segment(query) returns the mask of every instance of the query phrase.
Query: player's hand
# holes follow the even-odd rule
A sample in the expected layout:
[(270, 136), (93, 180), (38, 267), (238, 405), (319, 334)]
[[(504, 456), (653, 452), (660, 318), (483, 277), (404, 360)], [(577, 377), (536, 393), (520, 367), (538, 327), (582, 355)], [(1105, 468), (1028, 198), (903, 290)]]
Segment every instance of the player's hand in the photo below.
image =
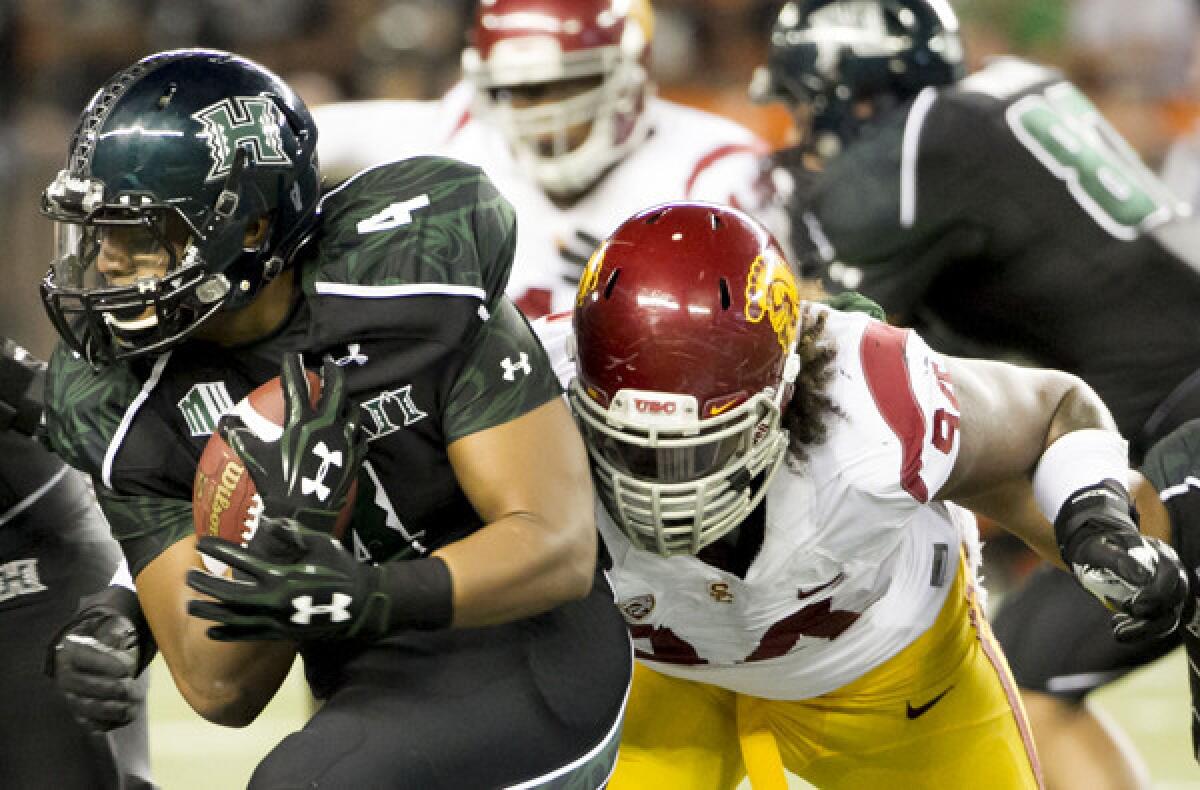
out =
[(187, 584), (193, 589), (216, 600), (190, 600), (187, 608), (190, 615), (217, 623), (208, 629), (209, 638), (222, 641), (288, 640), (303, 641), (354, 638), (374, 639), (389, 631), (390, 598), (383, 590), (385, 567), (360, 563), (333, 536), (302, 526), (297, 520), (264, 517), (250, 545), (245, 549), (216, 537), (202, 537), (196, 549), (235, 570), (236, 581), (214, 576), (195, 568), (188, 571)]
[(561, 276), (563, 282), (574, 287), (578, 286), (584, 270), (593, 253), (602, 242), (601, 237), (578, 228), (569, 239), (555, 238), (555, 244), (561, 258), (566, 264)]
[(1173, 549), (1158, 539), (1142, 537), (1131, 517), (1128, 495), (1118, 482), (1109, 480), (1076, 491), (1061, 508), (1055, 522), (1055, 530), (1061, 556), (1083, 586), (1113, 612), (1113, 633), (1119, 642), (1164, 636), (1178, 627), (1188, 592), (1186, 575)]
[(280, 379), (286, 406), (286, 412), (282, 435), (277, 443), (261, 440), (237, 415), (224, 415), (217, 426), (220, 434), (245, 464), (263, 501), (265, 515), (280, 518), (296, 518), (309, 528), (332, 533), (365, 454), (365, 438), (360, 426), (360, 409), (347, 398), (344, 373), (328, 356), (324, 360), (321, 373), (321, 392), (316, 407), (311, 406), (308, 385), (300, 354), (284, 355)]
[(74, 718), (93, 732), (105, 732), (132, 722), (143, 706), (145, 699), (145, 684), (137, 679), (139, 659), (138, 633), (134, 623), (125, 615), (109, 611), (85, 611), (62, 630), (52, 644), (47, 669), (64, 695)]

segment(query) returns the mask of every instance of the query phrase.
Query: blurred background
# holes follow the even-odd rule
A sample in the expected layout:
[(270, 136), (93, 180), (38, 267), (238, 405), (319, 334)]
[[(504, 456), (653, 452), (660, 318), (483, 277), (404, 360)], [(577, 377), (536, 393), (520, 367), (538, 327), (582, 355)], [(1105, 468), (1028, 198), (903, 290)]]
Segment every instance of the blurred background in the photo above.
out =
[[(435, 98), (455, 82), (474, 0), (0, 0), (0, 193), (7, 210), (0, 213), (0, 331), (45, 357), (55, 339), (41, 306), (36, 286), (49, 261), (50, 225), (37, 213), (40, 192), (62, 165), (76, 116), (96, 88), (116, 71), (149, 52), (186, 45), (231, 49), (261, 62), (287, 79), (311, 106), (339, 100), (382, 98)], [(1172, 144), (1193, 134), (1200, 116), (1200, 71), (1193, 63), (1200, 26), (1200, 3), (1190, 0), (951, 0), (961, 19), (971, 69), (993, 54), (1014, 53), (1061, 67), (1157, 171)], [(756, 107), (745, 96), (751, 72), (762, 60), (768, 31), (782, 0), (654, 0), (657, 16), (652, 69), (662, 95), (737, 119), (775, 145), (783, 145), (790, 119), (780, 106)], [(243, 787), (255, 763), (278, 739), (304, 722), (308, 702), (297, 674), (260, 720), (246, 730), (227, 730), (202, 723), (176, 695), (167, 673), (156, 663), (152, 693), (152, 744), (156, 777), (165, 790)], [(1150, 763), (1157, 788), (1200, 790), (1200, 771), (1190, 756), (1184, 660), (1179, 654), (1100, 693), (1100, 702), (1120, 720)], [(988, 580), (995, 596), (1003, 592), (1003, 577), (997, 570)], [(989, 550), (999, 554), (1005, 545), (997, 541)]]
[[(36, 286), (48, 263), (50, 225), (38, 215), (38, 195), (62, 164), (75, 118), (92, 93), (108, 76), (141, 56), (160, 49), (200, 45), (232, 50), (258, 60), (290, 81), (310, 105), (346, 99), (437, 97), (458, 78), (459, 58), (475, 0), (0, 0), (0, 187), (8, 209), (0, 215), (4, 287), (0, 289), (0, 333), (12, 336), (40, 355), (48, 354), (54, 339), (40, 307)], [(1172, 140), (1192, 127), (1200, 107), (1200, 76), (1191, 68), (1200, 4), (1188, 0), (950, 0), (961, 17), (971, 65), (995, 53), (1014, 52), (1061, 66), (1156, 169)], [(745, 98), (752, 69), (761, 62), (767, 33), (782, 0), (655, 0), (657, 20), (652, 69), (663, 95), (738, 119), (778, 145), (790, 122), (781, 106), (757, 107)]]

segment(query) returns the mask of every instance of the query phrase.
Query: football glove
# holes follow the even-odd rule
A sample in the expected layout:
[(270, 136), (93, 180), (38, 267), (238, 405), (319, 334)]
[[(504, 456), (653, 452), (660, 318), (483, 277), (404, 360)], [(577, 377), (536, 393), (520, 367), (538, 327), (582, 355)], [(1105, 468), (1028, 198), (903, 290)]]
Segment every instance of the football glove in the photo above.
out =
[(196, 549), (234, 569), (235, 580), (214, 576), (197, 569), (188, 570), (187, 583), (193, 589), (216, 600), (189, 600), (188, 614), (217, 623), (206, 631), (211, 639), (227, 641), (290, 640), (298, 642), (349, 639), (373, 640), (404, 627), (435, 628), (450, 624), (451, 594), (448, 570), (438, 557), (376, 566), (360, 563), (332, 536), (307, 528), (296, 520), (265, 517), (247, 549), (212, 536), (199, 539)]
[(82, 609), (51, 641), (45, 669), (63, 693), (73, 717), (89, 730), (102, 733), (129, 724), (143, 710), (146, 696), (146, 682), (137, 677), (154, 653), (154, 645), (139, 613), (130, 612), (124, 602), (118, 605), (113, 595), (127, 594), (136, 610), (136, 595), (125, 588), (112, 588), (83, 601)]
[(300, 353), (284, 355), (280, 378), (286, 409), (283, 431), (278, 442), (268, 442), (258, 437), (237, 415), (224, 415), (218, 425), (219, 433), (245, 464), (263, 502), (263, 514), (278, 518), (296, 518), (311, 529), (332, 533), (365, 454), (365, 437), (360, 428), (361, 410), (346, 397), (344, 372), (327, 356), (323, 363), (321, 392), (315, 408), (311, 405), (306, 377)]
[(1178, 627), (1188, 592), (1186, 576), (1175, 552), (1170, 546), (1154, 538), (1143, 537), (1132, 520), (1129, 500), (1124, 488), (1112, 479), (1077, 490), (1063, 504), (1055, 521), (1055, 533), (1061, 557), (1083, 586), (1113, 612), (1113, 634), (1118, 641), (1126, 642), (1167, 635)]

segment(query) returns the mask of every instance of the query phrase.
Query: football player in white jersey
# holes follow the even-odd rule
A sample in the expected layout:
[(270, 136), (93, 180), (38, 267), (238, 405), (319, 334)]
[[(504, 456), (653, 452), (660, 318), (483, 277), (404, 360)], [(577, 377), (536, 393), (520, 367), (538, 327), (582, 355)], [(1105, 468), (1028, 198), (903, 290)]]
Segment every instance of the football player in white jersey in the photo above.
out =
[(729, 203), (747, 211), (782, 233), (785, 213), (776, 206), (771, 180), (762, 165), (768, 147), (754, 133), (733, 121), (658, 98), (647, 70), (654, 21), (647, 0), (491, 0), (480, 4), (470, 43), (463, 56), (463, 76), (476, 92), (470, 120), (455, 130), (441, 153), (480, 165), (517, 211), (520, 227), (515, 263), (508, 292), (529, 318), (571, 308), (582, 267), (598, 242), (632, 212), (667, 200), (690, 198)]
[(1153, 537), (1142, 537), (1130, 517), (1125, 443), (1096, 393), (1072, 374), (935, 354), (916, 333), (803, 299), (787, 262), (768, 232), (741, 211), (709, 204), (676, 202), (636, 213), (597, 249), (584, 272), (573, 316), (537, 322), (585, 436), (598, 496), (597, 517), (612, 563), (610, 574), (639, 656), (613, 788), (733, 788), (747, 774), (756, 790), (786, 787), (785, 768), (822, 788), (914, 787), (1027, 788), (1042, 783), (1020, 700), (982, 613), (976, 569), (978, 541), (972, 510), (992, 517), (1075, 577), (1112, 610), (1118, 639), (1164, 634), (1178, 625), (1188, 586), (1174, 551)]
[(448, 141), (458, 126), (466, 122), (473, 95), (471, 87), (460, 80), (440, 98), (432, 100), (408, 99), (381, 99), (330, 103), (310, 108), (318, 129), (318, 153), (325, 178), (334, 183), (343, 181), (361, 170), (383, 163), (434, 152)]
[(647, 66), (653, 32), (653, 13), (648, 0), (490, 0), (481, 4), (463, 56), (463, 79), (439, 101), (385, 100), (332, 104), (313, 109), (319, 132), (318, 150), (323, 170), (339, 179), (381, 162), (428, 153), (444, 155), (481, 166), (517, 211), (520, 233), (508, 293), (529, 318), (571, 308), (582, 267), (601, 238), (634, 211), (671, 199), (711, 200), (740, 207), (762, 221), (780, 238), (790, 238), (786, 215), (764, 162), (770, 148), (760, 137), (734, 121), (656, 97)]

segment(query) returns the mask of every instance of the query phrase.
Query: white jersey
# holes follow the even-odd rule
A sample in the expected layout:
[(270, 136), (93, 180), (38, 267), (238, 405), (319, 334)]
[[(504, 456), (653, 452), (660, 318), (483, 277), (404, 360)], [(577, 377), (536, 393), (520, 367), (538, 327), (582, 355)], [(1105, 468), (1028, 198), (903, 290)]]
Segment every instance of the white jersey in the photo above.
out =
[[(837, 347), (836, 370), (828, 391), (845, 416), (830, 416), (828, 440), (809, 449), (809, 460), (799, 465), (788, 459), (768, 489), (763, 543), (743, 578), (690, 556), (663, 557), (633, 547), (598, 502), (597, 521), (614, 563), (610, 576), (641, 660), (658, 671), (769, 699), (805, 699), (842, 687), (895, 655), (932, 625), (958, 570), (960, 546), (965, 542), (974, 555), (979, 545), (973, 516), (964, 509), (932, 499), (950, 474), (959, 449), (958, 406), (941, 358), (914, 332), (894, 328), (861, 315), (811, 306), (827, 313), (825, 341)], [(566, 353), (570, 322), (559, 319), (534, 323), (564, 384), (575, 374)]]
[[(498, 189), (514, 205), (518, 219), (517, 249), (507, 292), (529, 318), (573, 308), (579, 276), (594, 247), (576, 236), (580, 231), (598, 240), (607, 237), (620, 223), (639, 210), (671, 200), (694, 199), (733, 205), (760, 219), (783, 242), (788, 238), (784, 215), (773, 192), (773, 185), (761, 166), (766, 144), (748, 129), (710, 113), (652, 97), (646, 106), (651, 135), (574, 204), (563, 208), (555, 204), (528, 173), (517, 164), (503, 135), (493, 126), (474, 118), (459, 128), (438, 153), (481, 166)], [(572, 252), (579, 262), (571, 263), (562, 254)]]
[(313, 106), (311, 111), (318, 130), (318, 157), (323, 174), (335, 182), (340, 182), (362, 170), (383, 163), (434, 152), (447, 142), (458, 126), (467, 121), (472, 92), (469, 85), (460, 81), (438, 100), (373, 100), (342, 102)]

